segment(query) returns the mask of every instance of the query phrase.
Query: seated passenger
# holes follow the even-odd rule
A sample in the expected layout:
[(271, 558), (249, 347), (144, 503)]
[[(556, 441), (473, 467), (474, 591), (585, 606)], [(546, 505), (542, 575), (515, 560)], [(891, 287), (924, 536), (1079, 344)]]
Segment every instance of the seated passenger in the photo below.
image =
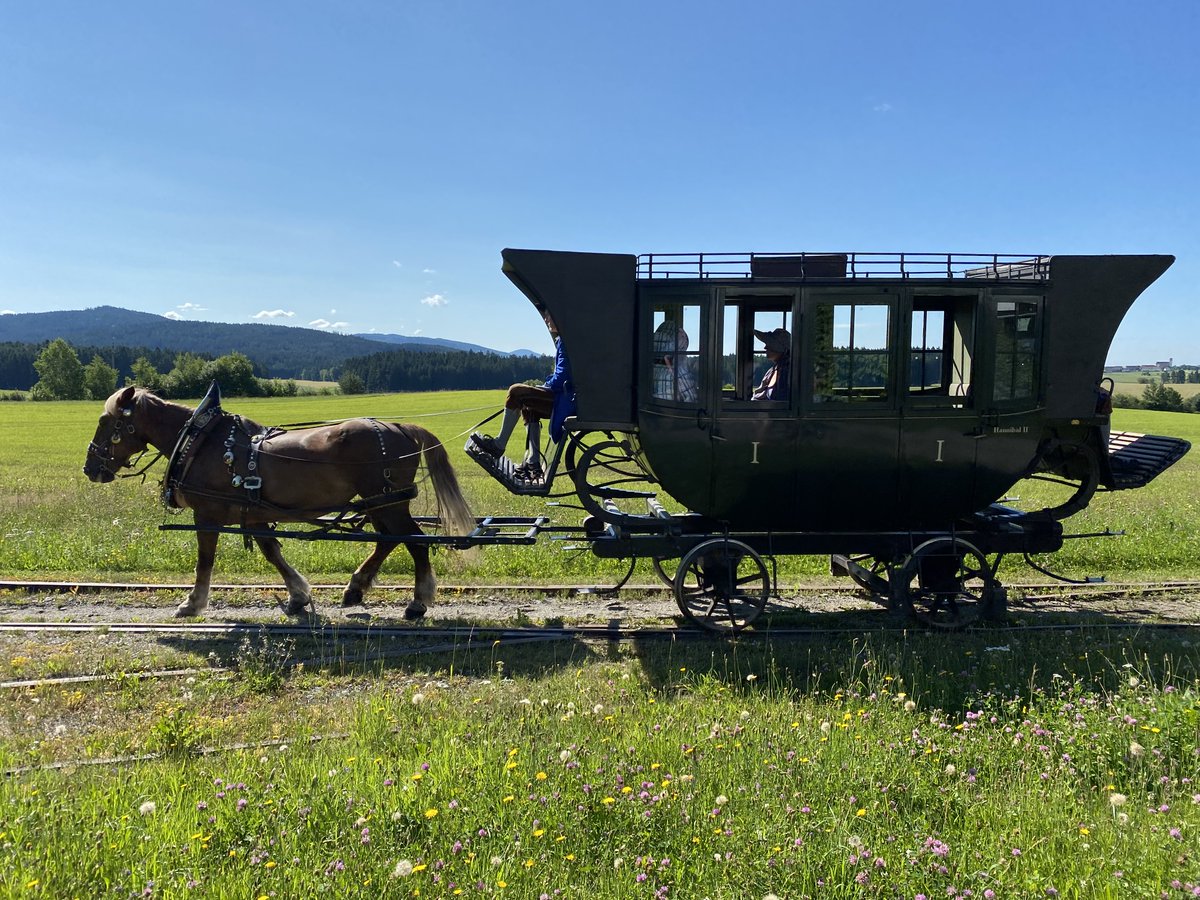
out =
[(754, 331), (755, 336), (764, 343), (767, 359), (772, 363), (752, 395), (751, 400), (764, 400), (785, 401), (789, 399), (790, 381), (790, 361), (791, 339), (790, 332), (783, 328), (777, 328), (770, 331)]
[(564, 420), (575, 413), (576, 406), (575, 391), (561, 338), (549, 313), (543, 310), (543, 318), (555, 341), (555, 370), (542, 386), (519, 383), (510, 386), (505, 401), (500, 433), (495, 437), (475, 432), (469, 438), (476, 447), (489, 455), (497, 458), (503, 456), (509, 438), (514, 430), (519, 415), (527, 425), (527, 446), (523, 463), (514, 468), (514, 475), (524, 480), (537, 481), (543, 478), (540, 450), (541, 419), (549, 419), (551, 438), (557, 442), (562, 438)]
[(655, 398), (695, 403), (698, 393), (693, 361), (686, 357), (680, 358), (676, 355), (688, 350), (689, 340), (687, 333), (673, 323), (665, 321), (655, 330), (652, 339), (652, 349), (655, 356), (652, 385), (652, 394)]

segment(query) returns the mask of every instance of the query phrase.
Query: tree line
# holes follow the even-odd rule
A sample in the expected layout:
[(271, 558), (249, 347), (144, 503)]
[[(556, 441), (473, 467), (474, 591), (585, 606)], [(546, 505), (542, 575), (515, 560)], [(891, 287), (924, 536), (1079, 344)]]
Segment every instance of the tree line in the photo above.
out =
[[(28, 354), (29, 345), (0, 344), (0, 384), (27, 385), (33, 400), (104, 400), (121, 384), (143, 385), (170, 400), (202, 396), (212, 381), (218, 381), (225, 396), (261, 396), (294, 395), (297, 391), (296, 381), (260, 378), (256, 364), (243, 353), (235, 352), (214, 358), (202, 354), (125, 348), (75, 348), (60, 337)], [(346, 360), (333, 374), (344, 393), (485, 389), (502, 388), (519, 381), (542, 380), (554, 368), (549, 357), (509, 357), (470, 351), (438, 351), (397, 349)], [(0, 399), (24, 399), (24, 393), (14, 393)], [(26, 362), (33, 375), (24, 374)]]

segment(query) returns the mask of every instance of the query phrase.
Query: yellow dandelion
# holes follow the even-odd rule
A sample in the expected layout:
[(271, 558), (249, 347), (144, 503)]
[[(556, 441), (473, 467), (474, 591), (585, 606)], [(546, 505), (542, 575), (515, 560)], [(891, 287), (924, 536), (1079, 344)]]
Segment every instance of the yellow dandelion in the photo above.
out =
[(542, 781), (547, 780), (547, 773), (543, 771), (539, 771), (535, 776), (537, 780)]
[(507, 803), (511, 802), (515, 799), (514, 795), (508, 795), (502, 798), (502, 802)]
[(277, 864), (274, 860), (270, 860), (265, 864), (265, 868), (270, 869), (276, 868)]
[(532, 833), (534, 837), (539, 837), (544, 836), (545, 830), (540, 828), (539, 829), (535, 829)]
[(531, 857), (524, 862), (524, 867), (529, 868), (535, 865), (535, 862)]
[(856, 817), (865, 817), (867, 814), (867, 810), (864, 808), (860, 808), (856, 813)]
[(439, 814), (439, 810), (436, 808), (430, 808), (425, 811), (424, 816), (427, 819), (431, 819), (435, 817)]
[(602, 799), (601, 803), (605, 805), (610, 805), (616, 803), (615, 798), (610, 796), (606, 796), (606, 797)]

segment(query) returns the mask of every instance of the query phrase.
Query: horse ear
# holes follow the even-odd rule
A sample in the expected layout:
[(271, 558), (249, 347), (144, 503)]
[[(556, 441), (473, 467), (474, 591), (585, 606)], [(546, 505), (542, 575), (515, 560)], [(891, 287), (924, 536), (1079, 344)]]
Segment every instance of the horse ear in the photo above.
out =
[(129, 385), (121, 391), (117, 399), (118, 406), (127, 407), (133, 401), (136, 390), (136, 385)]

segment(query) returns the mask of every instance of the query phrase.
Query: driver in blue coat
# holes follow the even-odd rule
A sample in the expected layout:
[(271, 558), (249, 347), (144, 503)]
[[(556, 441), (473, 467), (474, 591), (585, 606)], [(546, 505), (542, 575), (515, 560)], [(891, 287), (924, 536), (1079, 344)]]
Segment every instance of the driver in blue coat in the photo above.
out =
[(503, 455), (519, 416), (525, 421), (527, 428), (527, 445), (524, 461), (514, 468), (514, 475), (522, 480), (540, 481), (544, 475), (541, 463), (540, 441), (542, 419), (549, 419), (551, 437), (556, 443), (562, 439), (564, 421), (576, 411), (575, 393), (568, 361), (563, 348), (562, 340), (548, 311), (543, 311), (543, 318), (555, 341), (555, 370), (542, 386), (515, 383), (508, 388), (500, 431), (495, 437), (473, 432), (469, 439), (481, 451), (498, 459)]

